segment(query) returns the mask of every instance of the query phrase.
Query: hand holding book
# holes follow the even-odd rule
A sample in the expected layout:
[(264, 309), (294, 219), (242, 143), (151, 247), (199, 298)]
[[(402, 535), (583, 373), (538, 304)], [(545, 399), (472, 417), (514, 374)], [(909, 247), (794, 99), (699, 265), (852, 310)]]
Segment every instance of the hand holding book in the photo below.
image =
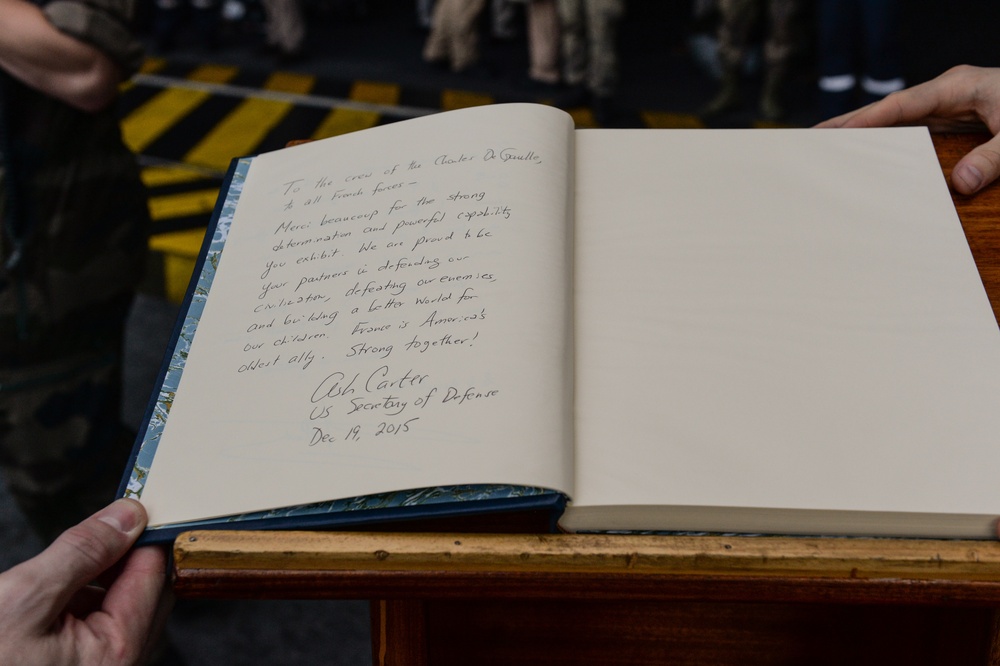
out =
[(961, 194), (974, 194), (1000, 177), (1000, 68), (986, 68), (959, 66), (930, 81), (896, 93), (870, 105), (820, 123), (818, 127), (876, 127), (902, 124), (925, 123), (936, 128), (966, 126), (973, 122), (986, 126), (995, 138), (970, 152), (955, 167), (952, 174), (952, 184)]

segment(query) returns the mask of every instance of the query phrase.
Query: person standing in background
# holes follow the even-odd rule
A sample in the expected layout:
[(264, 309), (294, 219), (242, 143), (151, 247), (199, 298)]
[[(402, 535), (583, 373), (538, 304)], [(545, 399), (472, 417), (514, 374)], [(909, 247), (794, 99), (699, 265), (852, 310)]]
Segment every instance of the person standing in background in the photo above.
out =
[(564, 82), (570, 86), (582, 87), (588, 97), (596, 118), (603, 125), (612, 124), (614, 115), (613, 104), (618, 82), (619, 72), (618, 50), (617, 46), (618, 28), (625, 11), (624, 0), (558, 0), (559, 25), (561, 36), (564, 76)]
[(35, 530), (47, 541), (112, 500), (135, 438), (121, 423), (122, 355), (126, 319), (144, 267), (149, 226), (146, 195), (135, 158), (122, 141), (114, 105), (120, 84), (142, 63), (142, 45), (130, 30), (132, 3), (128, 0), (0, 0), (0, 377), (0, 467), (9, 490)]
[(423, 58), (425, 62), (444, 66), (455, 72), (466, 72), (474, 68), (480, 61), (479, 21), (486, 8), (486, 0), (435, 0), (431, 28), (423, 49)]
[(304, 56), (304, 44), (306, 33), (306, 26), (300, 0), (261, 0), (265, 15), (265, 48), (275, 53), (279, 64), (291, 64), (300, 59)]
[[(817, 5), (820, 112), (823, 119), (842, 114), (860, 104), (871, 103), (905, 87), (899, 39), (901, 4), (898, 0), (820, 0)], [(855, 97), (859, 73), (862, 94), (860, 100)]]
[(764, 49), (765, 67), (763, 85), (759, 100), (759, 111), (765, 120), (779, 120), (784, 114), (782, 95), (788, 76), (796, 42), (796, 25), (795, 20), (799, 7), (799, 0), (720, 0), (719, 53), (722, 69), (722, 76), (719, 91), (702, 112), (706, 115), (717, 115), (739, 107), (742, 102), (741, 85), (741, 73), (752, 36), (762, 13), (766, 12), (768, 21)]
[(529, 61), (528, 79), (530, 84), (547, 89), (554, 89), (561, 82), (560, 67), (560, 22), (556, 0), (507, 0), (508, 2), (524, 4)]
[(490, 0), (489, 7), (489, 32), (492, 39), (499, 41), (513, 41), (522, 36), (522, 14), (518, 5), (523, 4), (528, 0)]

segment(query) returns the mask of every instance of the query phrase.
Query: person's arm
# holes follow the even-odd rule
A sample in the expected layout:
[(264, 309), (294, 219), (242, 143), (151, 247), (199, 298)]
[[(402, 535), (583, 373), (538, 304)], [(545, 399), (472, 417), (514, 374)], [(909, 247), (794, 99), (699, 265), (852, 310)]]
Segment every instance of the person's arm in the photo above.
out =
[(890, 95), (870, 105), (820, 123), (816, 127), (867, 127), (922, 123), (938, 128), (949, 128), (975, 123), (986, 128), (994, 135), (993, 139), (977, 147), (959, 161), (952, 172), (952, 184), (959, 193), (973, 194), (1000, 177), (1000, 69), (960, 66), (951, 69), (933, 80)]
[(27, 85), (84, 111), (96, 111), (106, 107), (115, 97), (123, 75), (120, 67), (107, 55), (100, 50), (60, 31), (50, 22), (40, 8), (24, 0), (0, 0), (0, 67)]
[[(133, 500), (119, 500), (61, 535), (50, 547), (35, 557), (0, 574), (0, 664), (48, 664), (54, 666), (76, 664), (134, 664), (140, 662), (164, 619), (167, 608), (165, 589), (165, 553), (158, 547), (145, 547), (128, 552), (146, 524), (146, 515), (141, 505)], [(106, 586), (92, 585), (94, 580), (101, 580)]]

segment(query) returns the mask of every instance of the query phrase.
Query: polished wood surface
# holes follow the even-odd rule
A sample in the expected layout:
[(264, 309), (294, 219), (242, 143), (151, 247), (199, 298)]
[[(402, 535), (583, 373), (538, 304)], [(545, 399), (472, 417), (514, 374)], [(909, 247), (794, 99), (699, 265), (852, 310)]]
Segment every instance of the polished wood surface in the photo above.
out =
[(185, 568), (295, 569), (302, 571), (432, 571), (475, 572), (483, 570), (520, 573), (589, 574), (600, 572), (640, 577), (651, 574), (722, 575), (736, 571), (760, 576), (810, 576), (868, 578), (905, 577), (913, 579), (1000, 582), (1000, 541), (845, 538), (841, 539), (794, 537), (672, 536), (609, 534), (522, 534), (498, 536), (490, 534), (367, 533), (197, 531), (176, 542), (176, 565)]
[[(1000, 542), (885, 539), (811, 539), (768, 537), (682, 537), (609, 535), (332, 533), (213, 531), (181, 534), (174, 546), (174, 585), (179, 596), (245, 598), (369, 598), (372, 602), (373, 661), (379, 665), (472, 664), (999, 664)], [(1000, 321), (1000, 185), (972, 197), (953, 197), (993, 309)], [(985, 137), (973, 135), (938, 135), (933, 138), (946, 176), (962, 154)]]
[[(996, 317), (1000, 322), (1000, 184), (995, 183), (984, 191), (969, 197), (953, 193), (954, 202)], [(944, 174), (949, 178), (952, 169), (959, 159), (973, 147), (989, 138), (979, 134), (937, 134), (932, 136)]]
[(487, 592), (492, 598), (547, 599), (706, 599), (754, 601), (808, 601), (818, 597), (845, 602), (937, 603), (945, 598), (952, 604), (991, 605), (1000, 600), (1000, 542), (897, 539), (854, 539), (696, 536), (432, 534), (202, 531), (189, 533), (175, 543), (176, 588), (184, 593), (236, 596), (323, 597), (332, 584), (341, 596), (412, 598), (475, 598)]

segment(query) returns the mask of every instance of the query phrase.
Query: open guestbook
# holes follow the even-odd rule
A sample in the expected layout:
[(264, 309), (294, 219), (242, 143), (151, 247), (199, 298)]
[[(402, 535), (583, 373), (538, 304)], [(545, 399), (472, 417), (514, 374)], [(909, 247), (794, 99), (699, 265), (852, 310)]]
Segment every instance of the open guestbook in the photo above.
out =
[(185, 526), (332, 526), (436, 515), (549, 506), (561, 529), (989, 537), (1000, 508), (1000, 334), (925, 128), (845, 130), (576, 130), (565, 112), (539, 105), (513, 103), (441, 113), (234, 161), (121, 493), (141, 500), (151, 516), (147, 540), (167, 539)]

